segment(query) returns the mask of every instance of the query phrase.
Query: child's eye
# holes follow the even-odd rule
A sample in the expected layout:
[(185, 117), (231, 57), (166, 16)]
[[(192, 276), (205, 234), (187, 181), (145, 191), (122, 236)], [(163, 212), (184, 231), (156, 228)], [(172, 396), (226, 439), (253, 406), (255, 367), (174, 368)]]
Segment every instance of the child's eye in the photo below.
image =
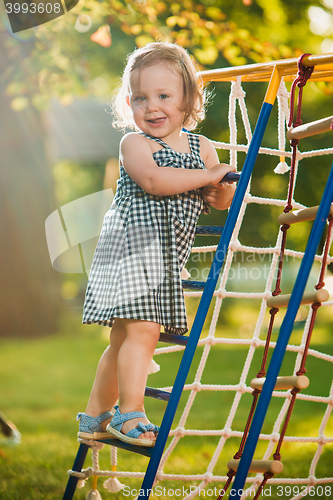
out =
[(161, 99), (165, 99), (169, 96), (166, 94), (161, 94), (160, 97)]
[(134, 100), (137, 101), (141, 102), (145, 100), (145, 97), (143, 96), (136, 96)]

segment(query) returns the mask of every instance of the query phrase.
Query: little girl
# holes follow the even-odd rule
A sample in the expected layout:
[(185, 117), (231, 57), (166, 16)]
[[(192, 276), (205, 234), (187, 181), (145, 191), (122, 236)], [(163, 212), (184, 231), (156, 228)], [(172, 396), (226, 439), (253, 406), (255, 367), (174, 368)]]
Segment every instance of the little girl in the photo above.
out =
[[(192, 248), (195, 235), (195, 227), (200, 213), (210, 205), (221, 210), (229, 208), (234, 192), (234, 185), (220, 182), (227, 172), (234, 170), (230, 165), (220, 164), (216, 151), (209, 140), (203, 136), (188, 133), (183, 129), (192, 130), (204, 116), (204, 97), (195, 75), (195, 69), (187, 52), (177, 45), (166, 43), (152, 43), (136, 50), (129, 56), (115, 104), (119, 119), (116, 125), (137, 130), (124, 136), (120, 145), (120, 175), (114, 200), (105, 217), (90, 272), (84, 307), (83, 323), (96, 323), (112, 327), (109, 345), (101, 357), (89, 401), (85, 413), (78, 413), (80, 438), (95, 439), (113, 436), (123, 441), (142, 446), (154, 446), (159, 428), (148, 421), (144, 411), (144, 395), (149, 366), (159, 337), (161, 324), (167, 333), (183, 335), (187, 330), (186, 314), (180, 275)], [(119, 399), (119, 406), (114, 406)]]

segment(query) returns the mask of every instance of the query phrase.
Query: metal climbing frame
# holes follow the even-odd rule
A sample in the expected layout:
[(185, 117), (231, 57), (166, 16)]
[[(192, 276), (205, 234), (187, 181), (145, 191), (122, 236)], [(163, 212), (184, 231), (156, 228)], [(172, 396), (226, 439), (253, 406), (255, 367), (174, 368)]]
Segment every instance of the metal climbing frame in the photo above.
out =
[[(244, 81), (270, 81), (262, 106), (230, 209), (203, 292), (189, 337), (185, 340), (186, 346), (171, 393), (160, 397), (168, 402), (154, 448), (146, 448), (131, 446), (114, 439), (103, 440), (104, 443), (116, 446), (151, 457), (140, 490), (140, 499), (148, 499), (150, 495), (166, 443), (185, 383), (195, 352), (222, 267), (253, 169), (276, 96), (282, 78), (289, 80), (294, 78), (297, 72), (298, 59), (290, 59), (263, 64), (259, 64), (201, 72), (199, 76), (206, 82), (213, 81), (232, 81), (239, 77)], [(331, 173), (315, 223), (306, 258), (304, 258), (291, 301), (293, 305), (289, 308), (282, 326), (283, 332), (274, 351), (274, 362), (270, 365), (258, 405), (235, 479), (234, 488), (241, 490), (244, 485), (264, 418), (280, 367), (296, 313), (299, 305), (313, 259), (312, 255), (317, 247), (316, 242), (320, 237), (329, 209), (333, 190), (333, 174)], [(305, 56), (302, 61), (304, 67), (314, 67), (310, 80), (333, 80), (333, 54), (317, 56)], [(81, 443), (72, 470), (81, 472), (89, 446)], [(71, 475), (62, 500), (71, 500), (74, 494), (78, 478)]]

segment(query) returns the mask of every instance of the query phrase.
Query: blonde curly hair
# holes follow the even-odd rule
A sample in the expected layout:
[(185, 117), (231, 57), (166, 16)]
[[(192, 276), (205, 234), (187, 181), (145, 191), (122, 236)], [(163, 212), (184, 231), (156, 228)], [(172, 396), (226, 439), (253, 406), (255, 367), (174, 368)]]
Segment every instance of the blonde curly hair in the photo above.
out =
[(113, 99), (112, 106), (115, 117), (113, 124), (114, 127), (123, 129), (128, 128), (137, 129), (128, 100), (131, 92), (130, 81), (131, 73), (136, 69), (154, 65), (163, 62), (173, 71), (179, 72), (182, 77), (183, 83), (183, 108), (184, 114), (183, 127), (189, 130), (195, 129), (198, 123), (204, 119), (205, 113), (205, 93), (201, 79), (197, 79), (195, 66), (186, 50), (177, 44), (164, 42), (151, 42), (129, 54), (118, 91)]

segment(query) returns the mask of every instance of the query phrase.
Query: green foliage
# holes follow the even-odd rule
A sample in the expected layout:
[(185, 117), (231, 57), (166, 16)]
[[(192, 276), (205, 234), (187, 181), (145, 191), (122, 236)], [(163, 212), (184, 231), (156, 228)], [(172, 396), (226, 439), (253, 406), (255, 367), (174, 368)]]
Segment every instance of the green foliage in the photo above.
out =
[[(66, 103), (75, 95), (99, 94), (96, 88), (96, 78), (101, 78), (111, 90), (115, 85), (115, 78), (120, 74), (127, 53), (134, 49), (135, 45), (141, 45), (154, 40), (172, 40), (185, 47), (194, 55), (201, 67), (217, 67), (265, 61), (293, 56), (305, 51), (318, 51), (323, 37), (315, 35), (309, 30), (308, 7), (315, 5), (327, 10), (318, 0), (294, 1), (276, 0), (268, 2), (264, 0), (244, 1), (181, 0), (177, 2), (154, 0), (127, 2), (123, 0), (105, 0), (98, 2), (91, 0), (81, 0), (77, 6), (64, 16), (13, 37), (7, 36), (4, 41), (5, 63), (2, 77), (7, 83), (7, 93), (13, 97), (13, 109), (20, 110), (30, 102), (39, 109), (45, 109), (49, 98), (56, 95)], [(102, 26), (108, 26), (111, 31), (112, 45), (106, 48), (90, 38), (92, 34)], [(78, 15), (88, 15), (92, 22), (92, 30), (80, 34), (74, 27)], [(24, 55), (23, 64), (18, 65), (14, 62)]]

